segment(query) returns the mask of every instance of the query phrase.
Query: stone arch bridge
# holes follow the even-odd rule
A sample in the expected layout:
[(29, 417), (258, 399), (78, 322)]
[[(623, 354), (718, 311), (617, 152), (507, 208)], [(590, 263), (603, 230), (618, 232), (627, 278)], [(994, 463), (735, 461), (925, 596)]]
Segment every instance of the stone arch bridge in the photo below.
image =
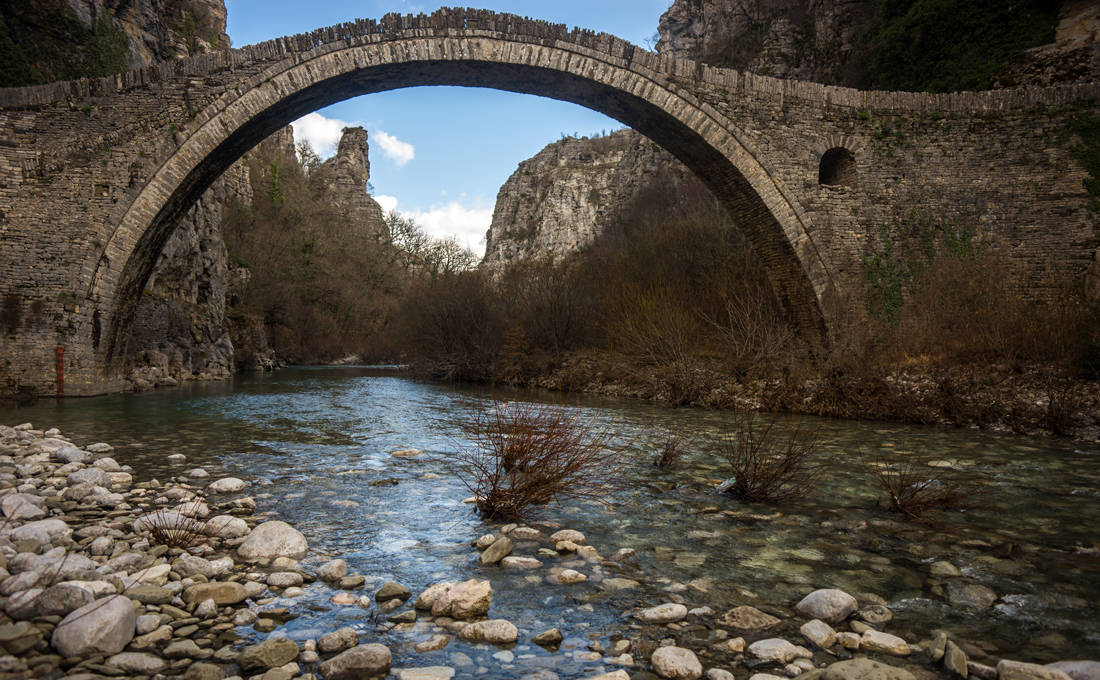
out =
[(302, 115), (349, 97), (403, 87), (449, 85), (488, 87), (557, 98), (598, 110), (634, 128), (674, 154), (701, 178), (728, 209), (767, 265), (778, 293), (804, 330), (824, 336), (861, 288), (861, 259), (869, 246), (918, 212), (946, 222), (965, 222), (999, 238), (1039, 294), (1055, 275), (1079, 276), (1089, 268), (1098, 238), (1082, 182), (1087, 175), (1070, 151), (1069, 118), (1100, 95), (1097, 85), (1042, 90), (934, 95), (860, 91), (769, 78), (658, 56), (612, 36), (478, 10), (441, 10), (429, 16), (388, 16), (379, 21), (361, 20), (244, 48), (166, 63), (112, 77), (0, 90), (0, 391), (22, 388), (45, 394), (89, 395), (122, 388), (122, 360), (135, 307), (157, 257), (180, 216), (225, 169), (261, 140)]

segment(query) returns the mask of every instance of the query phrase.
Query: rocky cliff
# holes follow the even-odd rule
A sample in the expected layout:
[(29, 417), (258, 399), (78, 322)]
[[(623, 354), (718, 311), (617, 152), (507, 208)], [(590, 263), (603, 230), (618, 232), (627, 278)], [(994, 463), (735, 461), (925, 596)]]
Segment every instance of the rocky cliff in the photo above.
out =
[[(880, 78), (898, 78), (897, 89), (949, 89), (952, 83), (986, 82), (986, 86), (1042, 85), (1100, 79), (1100, 5), (1091, 0), (1064, 0), (1057, 11), (1045, 12), (1048, 3), (1026, 0), (1009, 9), (999, 0), (976, 0), (962, 9), (927, 8), (925, 0), (902, 0), (887, 10), (872, 0), (675, 0), (660, 19), (657, 51), (663, 54), (778, 77), (854, 86), (887, 83)], [(521, 165), (500, 190), (482, 266), (493, 268), (532, 257), (558, 257), (589, 244), (649, 181), (662, 174), (675, 182), (691, 176), (679, 162), (634, 132), (621, 132), (603, 140), (571, 139), (555, 142)], [(935, 54), (935, 44), (922, 47), (934, 70), (941, 65), (950, 76), (948, 80), (927, 80), (919, 70), (871, 74), (880, 80), (871, 81), (861, 62), (870, 59), (912, 61), (913, 54), (883, 52), (909, 40), (920, 50), (921, 21), (933, 21), (944, 10), (959, 14), (962, 33), (983, 33), (983, 22), (991, 22), (1012, 35), (987, 47), (1006, 56), (992, 65), (984, 53), (978, 68), (964, 57), (949, 63), (951, 55)], [(1049, 22), (1051, 43), (1019, 52), (1014, 46), (1032, 44), (1047, 28), (1028, 25), (1033, 15), (1036, 23)]]
[(14, 86), (110, 74), (160, 61), (227, 48), (231, 44), (226, 33), (226, 11), (223, 0), (0, 0), (0, 86)]
[(583, 248), (607, 227), (625, 205), (654, 181), (676, 184), (690, 180), (692, 174), (670, 155), (639, 134), (628, 129), (601, 138), (565, 138), (548, 146), (531, 159), (524, 161), (499, 191), (491, 226), (486, 236), (486, 252), (482, 262), (484, 267), (495, 269), (522, 260), (539, 257), (558, 258)]
[(232, 272), (221, 228), (224, 205), (230, 200), (251, 201), (251, 193), (247, 166), (238, 162), (210, 188), (181, 221), (163, 250), (138, 306), (130, 341), (132, 367), (129, 377), (134, 389), (141, 390), (160, 385), (173, 385), (185, 380), (209, 380), (226, 378), (235, 370), (234, 349), (227, 323), (227, 298), (232, 280), (240, 284), (241, 274)]
[(660, 19), (658, 52), (771, 76), (867, 88), (919, 90), (985, 89), (990, 87), (1041, 86), (1066, 82), (1095, 81), (1100, 75), (1100, 7), (1092, 0), (1023, 0), (1011, 4), (998, 0), (972, 0), (966, 3), (935, 3), (924, 0), (902, 0), (892, 3), (876, 3), (871, 0), (676, 0)]
[[(180, 222), (162, 253), (140, 301), (130, 341), (130, 383), (136, 391), (183, 381), (223, 379), (238, 370), (271, 370), (277, 362), (263, 317), (242, 311), (251, 276), (250, 269), (235, 265), (227, 250), (223, 229), (224, 212), (232, 202), (248, 209), (254, 196), (249, 168), (251, 158), (280, 158), (282, 163), (298, 163), (293, 130), (288, 126), (275, 133), (225, 173)], [(363, 128), (346, 128), (335, 156), (313, 168), (326, 201), (337, 208), (344, 229), (360, 230), (378, 240), (389, 239), (381, 207), (365, 192), (370, 176), (368, 135)]]
[(663, 54), (776, 77), (835, 83), (850, 81), (849, 64), (871, 16), (871, 0), (676, 0), (660, 19), (657, 51)]
[(345, 128), (337, 149), (337, 154), (321, 165), (322, 180), (334, 206), (338, 207), (347, 218), (347, 223), (366, 230), (379, 240), (388, 239), (389, 235), (382, 208), (365, 190), (370, 177), (368, 132), (361, 127)]

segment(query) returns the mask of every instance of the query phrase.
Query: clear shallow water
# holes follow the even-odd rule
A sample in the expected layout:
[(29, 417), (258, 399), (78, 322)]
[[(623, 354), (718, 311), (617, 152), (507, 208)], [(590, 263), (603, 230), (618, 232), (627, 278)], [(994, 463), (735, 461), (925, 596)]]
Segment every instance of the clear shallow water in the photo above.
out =
[[(691, 606), (711, 606), (717, 613), (741, 603), (783, 610), (814, 588), (832, 587), (884, 597), (897, 616), (888, 630), (918, 641), (941, 627), (971, 642), (994, 645), (993, 654), (1040, 661), (1100, 656), (1100, 450), (1095, 445), (954, 430), (802, 418), (785, 421), (812, 426), (839, 462), (822, 484), (803, 499), (775, 506), (747, 505), (715, 494), (712, 487), (726, 475), (722, 459), (707, 446), (729, 419), (729, 413), (688, 409), (670, 410), (634, 401), (581, 398), (569, 402), (633, 442), (621, 490), (604, 506), (586, 503), (547, 508), (540, 518), (582, 531), (604, 557), (625, 546), (639, 551), (635, 568), (577, 566), (591, 581), (575, 586), (550, 586), (538, 579), (545, 571), (514, 573), (478, 565), (470, 542), (492, 529), (460, 501), (471, 494), (457, 477), (452, 453), (468, 444), (463, 434), (482, 395), (356, 367), (298, 369), (157, 393), (41, 403), (0, 413), (1, 423), (57, 427), (81, 444), (105, 440), (116, 447), (115, 458), (135, 468), (135, 477), (163, 479), (200, 464), (215, 476), (233, 475), (257, 482), (247, 490), (260, 506), (299, 527), (316, 553), (343, 557), (373, 585), (393, 578), (416, 592), (435, 581), (489, 578), (494, 586), (493, 616), (512, 620), (522, 631), (513, 662), (490, 658), (498, 649), (454, 643), (438, 653), (414, 654), (410, 645), (427, 637), (426, 627), (383, 634), (395, 650), (395, 665), (453, 665), (472, 673), (480, 665), (517, 676), (545, 666), (568, 678), (596, 670), (600, 664), (574, 659), (569, 650), (629, 629), (628, 609), (662, 602), (676, 592)], [(862, 460), (911, 458), (948, 460), (991, 481), (978, 509), (942, 515), (934, 526), (901, 521), (878, 507), (879, 484)], [(305, 597), (286, 602), (302, 615), (284, 627), (295, 638), (315, 637), (345, 624), (368, 630), (367, 611), (329, 604), (323, 587), (313, 586)], [(930, 562), (947, 559), (1001, 596), (994, 608), (976, 613), (951, 609), (929, 577)], [(650, 461), (669, 427), (695, 441), (680, 467), (671, 473), (654, 469)], [(565, 654), (551, 655), (523, 640), (554, 625), (566, 634)], [(637, 590), (611, 591), (601, 588), (599, 579), (621, 575), (643, 583)], [(426, 454), (414, 459), (393, 458), (390, 451), (419, 448)], [(169, 465), (163, 458), (174, 452), (189, 456), (185, 467)]]

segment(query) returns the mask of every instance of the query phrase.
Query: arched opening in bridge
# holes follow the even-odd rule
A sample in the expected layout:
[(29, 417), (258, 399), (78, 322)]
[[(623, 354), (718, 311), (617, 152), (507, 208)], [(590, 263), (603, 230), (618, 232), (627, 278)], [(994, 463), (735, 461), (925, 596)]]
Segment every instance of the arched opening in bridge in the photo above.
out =
[(838, 186), (855, 187), (857, 182), (857, 173), (856, 160), (854, 154), (846, 148), (840, 147), (835, 147), (822, 154), (819, 169), (819, 184), (827, 186)]
[[(266, 68), (263, 78), (245, 88), (227, 88), (216, 104), (175, 135), (179, 145), (165, 150), (155, 175), (119, 207), (120, 223), (107, 248), (126, 264), (114, 271), (98, 270), (89, 296), (106, 302), (102, 361), (106, 376), (117, 375), (137, 302), (167, 241), (180, 217), (230, 165), (275, 131), (309, 113), (359, 95), (427, 85), (454, 85), (512, 91), (566, 101), (601, 112), (632, 128), (670, 152), (702, 180), (730, 215), (760, 258), (780, 300), (802, 331), (820, 337), (824, 331), (823, 299), (832, 287), (830, 275), (805, 224), (806, 215), (731, 126), (732, 122), (673, 85), (612, 62), (586, 63), (591, 54), (561, 44), (531, 52), (503, 40), (499, 46), (486, 37), (478, 45), (478, 54), (472, 55), (461, 37), (396, 37), (377, 42), (350, 42), (334, 52), (331, 48), (294, 56)], [(427, 47), (418, 43), (439, 42)]]

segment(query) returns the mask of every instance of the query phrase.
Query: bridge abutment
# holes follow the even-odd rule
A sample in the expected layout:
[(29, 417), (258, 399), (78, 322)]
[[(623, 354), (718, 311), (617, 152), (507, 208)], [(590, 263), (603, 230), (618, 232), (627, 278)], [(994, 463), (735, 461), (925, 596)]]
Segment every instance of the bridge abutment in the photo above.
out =
[(965, 226), (990, 237), (1024, 275), (1030, 295), (1043, 296), (1059, 281), (1081, 276), (1097, 251), (1097, 221), (1082, 181), (1089, 175), (1073, 155), (1072, 119), (1097, 113), (1100, 85), (948, 95), (866, 92), (762, 77), (661, 57), (611, 37), (490, 12), (443, 10), (427, 17), (394, 17), (337, 26), (241, 49), (163, 64), (110, 78), (0, 91), (0, 390), (29, 386), (46, 396), (57, 391), (56, 347), (63, 347), (65, 395), (97, 394), (121, 389), (122, 359), (134, 310), (155, 260), (180, 215), (225, 168), (273, 131), (310, 111), (352, 96), (417, 85), (483, 86), (554, 97), (599, 110), (635, 128), (678, 157), (715, 192), (766, 264), (777, 292), (805, 332), (825, 338), (848, 306), (862, 303), (863, 259), (873, 246), (896, 237), (916, 216), (943, 225)]

